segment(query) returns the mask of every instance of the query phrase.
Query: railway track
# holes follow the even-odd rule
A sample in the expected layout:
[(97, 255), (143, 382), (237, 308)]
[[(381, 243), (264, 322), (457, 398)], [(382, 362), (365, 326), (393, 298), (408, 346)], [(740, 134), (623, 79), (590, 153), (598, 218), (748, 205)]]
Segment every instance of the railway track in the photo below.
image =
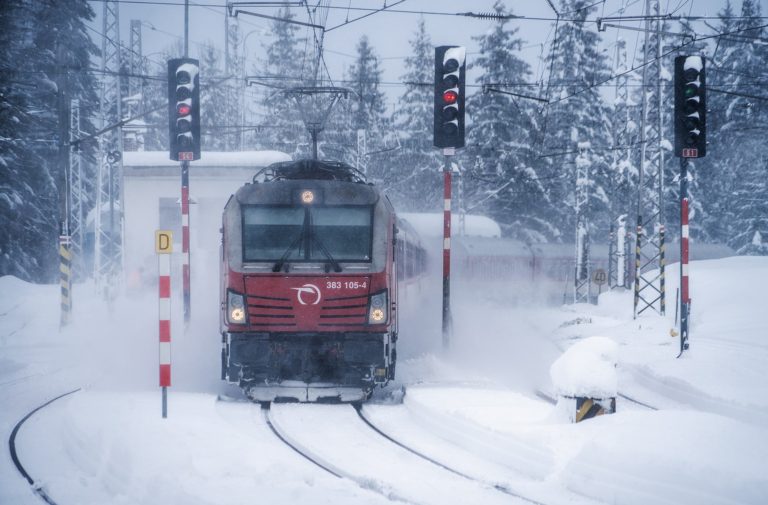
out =
[(271, 431), (275, 434), (277, 438), (299, 455), (325, 471), (338, 478), (346, 478), (354, 480), (351, 476), (347, 475), (336, 467), (326, 462), (315, 455), (304, 449), (297, 443), (288, 437), (275, 421), (271, 413), (271, 404), (268, 402), (262, 402), (261, 406), (265, 421)]
[(500, 484), (490, 483), (476, 478), (441, 462), (418, 450), (398, 440), (378, 427), (369, 419), (365, 415), (361, 404), (354, 404), (353, 406), (361, 420), (370, 428), (375, 432), (387, 440), (420, 458), (428, 462), (453, 474), (468, 480), (494, 489), (502, 493), (536, 505), (547, 505), (542, 502), (527, 497), (521, 494), (516, 492), (508, 487)]
[[(368, 431), (376, 434), (377, 438), (385, 441), (389, 446), (406, 452), (420, 461), (441, 472), (446, 472), (488, 492), (517, 499), (521, 503), (540, 505), (548, 505), (547, 503), (528, 497), (506, 485), (488, 482), (473, 476), (439, 460), (399, 440), (379, 427), (365, 415), (364, 409), (361, 404), (352, 404), (357, 418)], [(309, 448), (292, 437), (287, 429), (276, 419), (269, 404), (262, 404), (262, 409), (268, 426), (279, 439), (302, 457), (332, 475), (350, 480), (364, 488), (376, 492), (389, 499), (410, 503), (416, 503), (414, 500), (403, 498), (400, 492), (393, 492), (389, 486), (380, 487), (375, 485), (371, 485), (370, 478), (347, 471), (334, 464), (316, 451)], [(504, 503), (509, 498), (503, 498)]]
[(57, 396), (40, 405), (29, 412), (20, 420), (15, 425), (9, 437), (8, 444), (11, 457), (13, 464), (22, 476), (29, 484), (38, 496), (49, 505), (57, 505), (57, 502), (51, 498), (43, 488), (39, 486), (21, 463), (16, 445), (16, 439), (18, 434), (24, 423), (30, 419), (36, 413), (58, 400), (80, 391), (80, 387)]
[[(642, 401), (635, 398), (622, 393), (618, 393), (617, 396), (623, 399), (632, 403), (654, 411), (659, 410), (658, 408), (654, 406)], [(556, 399), (552, 396), (544, 391), (538, 390), (534, 392), (536, 396), (553, 405), (557, 403)]]
[[(314, 412), (325, 418), (316, 431), (303, 429), (304, 420), (296, 422), (303, 412), (312, 411), (313, 406), (302, 406), (297, 409), (284, 411), (276, 417), (270, 403), (261, 403), (261, 411), (265, 424), (278, 440), (298, 455), (336, 478), (349, 480), (363, 489), (376, 493), (388, 500), (415, 505), (424, 505), (432, 503), (465, 503), (464, 498), (474, 497), (485, 503), (521, 503), (537, 505), (548, 505), (559, 502), (550, 496), (536, 496), (541, 492), (523, 486), (518, 489), (516, 483), (498, 483), (483, 478), (483, 471), (472, 466), (456, 466), (450, 453), (434, 455), (421, 444), (413, 445), (385, 427), (378, 425), (375, 417), (368, 416), (363, 405), (341, 406), (323, 406)], [(42, 410), (59, 400), (78, 392), (79, 388), (61, 394), (30, 410), (14, 427), (8, 441), (11, 458), (19, 473), (46, 504), (54, 505), (58, 504), (30, 474), (23, 464), (17, 448), (17, 438), (25, 423)], [(326, 445), (313, 445), (312, 440), (322, 440), (332, 432), (343, 438), (348, 437), (349, 444), (345, 450), (337, 451), (340, 446), (332, 440)], [(385, 463), (374, 469), (365, 463), (379, 460)], [(433, 495), (439, 491), (447, 495), (449, 499)], [(359, 456), (349, 460), (350, 454)], [(397, 465), (386, 464), (395, 460)], [(347, 422), (337, 423), (342, 418)]]
[(351, 473), (342, 470), (306, 448), (292, 438), (286, 431), (274, 418), (270, 402), (262, 402), (261, 406), (265, 421), (274, 435), (282, 442), (303, 458), (330, 474), (338, 478), (350, 480), (363, 488), (381, 495), (386, 499), (406, 503), (410, 505), (419, 505), (417, 503), (392, 494), (391, 492), (370, 485), (367, 480)]
[(658, 408), (642, 401), (636, 399), (627, 395), (618, 392), (617, 396), (625, 400), (637, 405), (647, 408), (647, 409), (655, 411), (659, 410)]

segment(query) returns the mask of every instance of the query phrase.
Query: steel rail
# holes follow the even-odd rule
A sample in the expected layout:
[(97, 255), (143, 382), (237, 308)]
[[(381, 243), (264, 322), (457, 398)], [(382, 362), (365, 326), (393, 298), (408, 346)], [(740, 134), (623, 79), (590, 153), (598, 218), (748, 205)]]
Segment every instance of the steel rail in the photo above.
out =
[(16, 438), (20, 429), (26, 421), (30, 419), (34, 414), (58, 400), (81, 390), (81, 388), (78, 388), (59, 395), (38, 406), (25, 415), (21, 420), (17, 422), (12, 431), (8, 441), (11, 458), (15, 467), (33, 489), (34, 492), (49, 505), (57, 505), (55, 501), (49, 496), (45, 490), (40, 487), (35, 485), (35, 481), (23, 466), (18, 456), (18, 452), (16, 446)]
[(488, 486), (495, 490), (505, 494), (536, 505), (548, 505), (544, 503), (524, 496), (513, 491), (507, 487), (500, 484), (491, 483), (478, 479), (445, 464), (403, 443), (386, 433), (370, 421), (362, 412), (362, 404), (358, 403), (352, 403), (360, 419), (370, 428), (378, 434), (399, 447), (430, 463), (458, 476), (481, 485)]

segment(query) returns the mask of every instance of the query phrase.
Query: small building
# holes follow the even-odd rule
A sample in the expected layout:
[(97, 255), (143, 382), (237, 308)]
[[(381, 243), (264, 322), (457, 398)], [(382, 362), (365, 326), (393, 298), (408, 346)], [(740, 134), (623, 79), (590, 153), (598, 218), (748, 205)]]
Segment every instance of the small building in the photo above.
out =
[[(124, 240), (124, 266), (129, 289), (137, 280), (153, 277), (156, 267), (154, 244), (154, 231), (160, 229), (173, 231), (174, 254), (181, 253), (181, 178), (180, 163), (169, 159), (168, 152), (126, 151), (123, 160)], [(189, 175), (190, 217), (190, 247), (193, 265), (216, 265), (218, 260), (219, 236), (222, 211), (229, 197), (243, 184), (250, 181), (259, 170), (273, 163), (291, 160), (287, 154), (275, 151), (247, 151), (243, 152), (203, 152), (201, 160), (190, 162)]]

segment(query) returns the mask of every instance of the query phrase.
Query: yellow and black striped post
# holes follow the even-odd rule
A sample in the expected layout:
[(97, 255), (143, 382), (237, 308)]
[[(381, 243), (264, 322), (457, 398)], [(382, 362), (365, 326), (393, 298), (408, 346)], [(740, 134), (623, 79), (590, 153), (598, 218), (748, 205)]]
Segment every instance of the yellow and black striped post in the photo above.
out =
[(61, 313), (60, 326), (62, 327), (68, 324), (70, 317), (72, 304), (71, 295), (71, 266), (72, 262), (71, 239), (70, 235), (60, 235), (59, 240), (60, 274), (61, 302)]
[(615, 413), (616, 408), (615, 403), (615, 397), (604, 399), (597, 399), (585, 397), (576, 397), (576, 410), (574, 419), (575, 423), (601, 415), (610, 414)]

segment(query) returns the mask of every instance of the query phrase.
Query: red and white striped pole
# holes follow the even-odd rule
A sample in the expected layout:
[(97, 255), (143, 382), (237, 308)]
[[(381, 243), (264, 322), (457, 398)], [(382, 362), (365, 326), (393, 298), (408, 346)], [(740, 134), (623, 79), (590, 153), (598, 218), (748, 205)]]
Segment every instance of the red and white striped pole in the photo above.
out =
[(186, 326), (189, 322), (191, 313), (191, 287), (190, 264), (190, 232), (189, 227), (190, 223), (189, 214), (189, 161), (182, 161), (181, 168), (181, 200), (182, 222), (182, 272), (184, 315), (184, 322)]
[(450, 275), (451, 237), (451, 195), (452, 177), (451, 156), (455, 154), (455, 148), (444, 148), (443, 153), (445, 155), (444, 178), (444, 230), (443, 253), (443, 295), (442, 318), (442, 336), (443, 348), (446, 349), (450, 347)]
[(680, 286), (681, 298), (680, 302), (681, 314), (680, 351), (679, 357), (683, 352), (689, 348), (688, 336), (689, 332), (690, 292), (689, 294), (689, 274), (688, 270), (689, 264), (689, 201), (687, 193), (687, 178), (688, 158), (681, 158), (680, 190), (681, 210), (681, 225)]
[(171, 386), (171, 267), (172, 235), (170, 231), (157, 231), (156, 236), (156, 251), (158, 255), (158, 284), (159, 304), (158, 308), (159, 320), (159, 384), (162, 389), (162, 417), (167, 418), (167, 388)]

